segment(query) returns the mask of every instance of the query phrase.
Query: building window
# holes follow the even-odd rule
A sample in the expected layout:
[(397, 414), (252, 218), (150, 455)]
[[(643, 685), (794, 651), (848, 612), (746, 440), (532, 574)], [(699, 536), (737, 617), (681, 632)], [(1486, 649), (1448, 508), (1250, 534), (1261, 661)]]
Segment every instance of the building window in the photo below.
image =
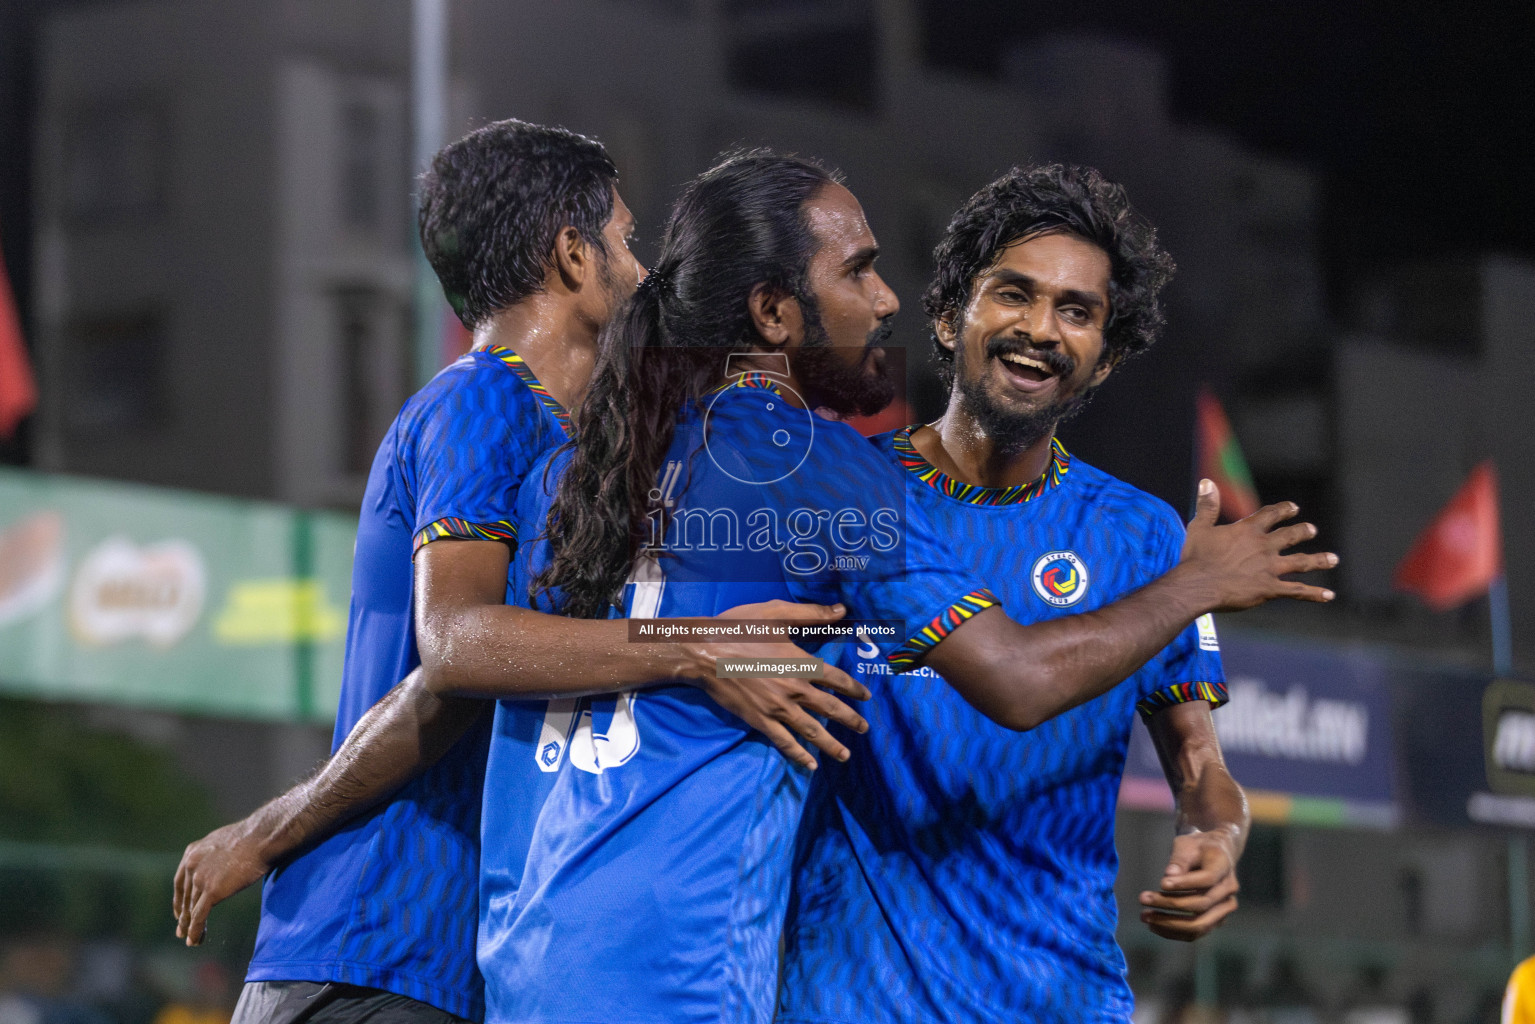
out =
[(144, 99), (130, 102), (80, 109), (66, 123), (64, 146), (63, 203), (70, 217), (78, 221), (93, 222), (153, 216), (163, 208), (167, 192), (168, 137), (167, 118), (157, 105)]
[(879, 39), (876, 14), (871, 0), (838, 0), (812, 3), (805, 0), (727, 0), (719, 7), (727, 39), (726, 68), (729, 85), (746, 92), (867, 110), (876, 109), (878, 95)]
[(741, 91), (871, 111), (876, 108), (878, 79), (876, 74), (877, 54), (875, 31), (873, 25), (758, 36), (735, 40), (727, 52), (727, 73), (730, 84)]
[(377, 448), (406, 393), (404, 337), (406, 321), (403, 305), (390, 294), (371, 287), (346, 287), (335, 290), (334, 301), (338, 362), (340, 372), (338, 409), (340, 414), (341, 464), (347, 476), (367, 475)]
[(340, 189), (339, 204), (343, 223), (348, 229), (366, 233), (377, 232), (381, 222), (384, 134), (380, 112), (370, 103), (355, 101), (344, 104), (341, 111), (340, 167), (339, 180)]
[(166, 334), (164, 318), (159, 312), (145, 311), (77, 319), (65, 331), (65, 424), (71, 434), (139, 430), (163, 425), (169, 405), (166, 393)]

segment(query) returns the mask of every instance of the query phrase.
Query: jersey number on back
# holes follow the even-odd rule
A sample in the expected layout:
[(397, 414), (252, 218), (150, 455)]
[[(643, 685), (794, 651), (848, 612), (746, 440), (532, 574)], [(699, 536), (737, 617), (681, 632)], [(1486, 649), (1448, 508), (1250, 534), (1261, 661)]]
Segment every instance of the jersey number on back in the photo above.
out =
[[(639, 750), (640, 738), (635, 717), (635, 704), (639, 695), (631, 691), (608, 697), (567, 698), (549, 701), (534, 755), (541, 772), (557, 771), (567, 752), (573, 767), (596, 775), (630, 761)], [(655, 558), (643, 557), (637, 561), (629, 581), (634, 587), (630, 618), (653, 618), (658, 610), (666, 581)]]

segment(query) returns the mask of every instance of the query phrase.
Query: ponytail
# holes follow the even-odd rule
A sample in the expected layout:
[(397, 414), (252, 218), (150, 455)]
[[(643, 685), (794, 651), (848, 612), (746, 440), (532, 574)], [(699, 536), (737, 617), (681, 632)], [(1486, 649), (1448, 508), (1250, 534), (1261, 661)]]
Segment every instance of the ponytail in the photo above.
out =
[(801, 207), (834, 177), (822, 167), (801, 159), (757, 151), (731, 156), (693, 181), (673, 208), (655, 269), (599, 336), (599, 350), (591, 381), (575, 418), (574, 454), (557, 487), (546, 525), (552, 557), (533, 585), (534, 596), (559, 587), (568, 616), (603, 617), (615, 603), (648, 536), (651, 496), (685, 404), (698, 404), (725, 373), (725, 353), (750, 349), (758, 338), (747, 305), (752, 289), (763, 283), (809, 301), (807, 274), (814, 241)]
[(656, 368), (666, 372), (661, 358), (661, 294), (653, 278), (649, 278), (602, 332), (592, 377), (575, 419), (578, 436), (572, 457), (558, 485), (546, 526), (551, 542), (551, 560), (533, 583), (535, 596), (558, 585), (564, 596), (564, 614), (586, 618), (603, 617), (620, 592), (644, 538), (646, 501), (648, 492), (671, 441), (681, 400), (690, 390), (670, 380), (649, 387)]

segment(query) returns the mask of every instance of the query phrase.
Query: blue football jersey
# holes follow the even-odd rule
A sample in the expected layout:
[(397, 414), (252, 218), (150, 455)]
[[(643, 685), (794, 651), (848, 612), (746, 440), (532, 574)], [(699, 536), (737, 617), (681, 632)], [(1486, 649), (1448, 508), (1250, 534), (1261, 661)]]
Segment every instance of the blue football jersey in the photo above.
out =
[[(516, 822), (509, 848), (488, 824), (494, 800), (527, 777), (523, 765), (502, 782), (497, 735), (487, 778), (482, 884), (488, 916), (481, 929), (480, 965), (485, 978), (488, 1022), (767, 1021), (772, 1015), (790, 856), (807, 780), (767, 742), (693, 686), (677, 683), (548, 708), (537, 742), (510, 744), (514, 757), (530, 758), (554, 780), (536, 815), (525, 856)], [(740, 604), (776, 598), (846, 603), (853, 617), (902, 622), (880, 654), (900, 663), (994, 600), (977, 579), (945, 557), (929, 563), (911, 554), (938, 550), (926, 524), (908, 505), (899, 470), (846, 425), (826, 422), (788, 404), (771, 380), (747, 375), (682, 417), (655, 492), (658, 557), (640, 559), (624, 598), (630, 617), (710, 616)], [(517, 562), (535, 564), (541, 544), (533, 540), (520, 549)], [(546, 507), (525, 512), (524, 524), (543, 523)]]
[[(1172, 703), (1196, 699), (1225, 702), (1224, 678), (1212, 625), (1204, 619), (1113, 690), (1022, 734), (1003, 729), (975, 710), (929, 668), (892, 677), (869, 645), (843, 644), (838, 663), (874, 691), (864, 710), (871, 729), (863, 736), (842, 735), (853, 757), (818, 771), (801, 825), (785, 944), (780, 1020), (805, 1023), (1127, 1021), (1133, 1005), (1116, 939), (1114, 818), (1118, 791), (1133, 719)], [(1111, 603), (1165, 573), (1179, 559), (1185, 528), (1168, 505), (1069, 456), (1058, 441), (1042, 478), (1010, 489), (970, 486), (940, 473), (909, 444), (910, 428), (875, 440), (907, 473), (908, 487), (937, 530), (943, 553), (987, 580), (1010, 616), (1022, 624), (1079, 613)]]
[[(579, 698), (547, 700), (500, 700), (496, 702), (486, 774), (493, 784), (485, 786), (481, 826), (482, 846), (477, 953), (481, 962), (496, 964), (512, 953), (504, 947), (537, 817), (558, 775), (575, 719), (587, 708)], [(546, 454), (528, 475), (517, 501), (516, 516), (524, 542), (511, 566), (506, 603), (554, 614), (561, 607), (557, 595), (532, 594), (533, 581), (548, 562), (549, 545), (537, 543), (560, 475), (571, 453), (557, 448)], [(487, 1003), (494, 1003), (494, 993), (487, 993)]]
[[(474, 959), (481, 789), (490, 731), (488, 724), (471, 730), (449, 753), (390, 800), (272, 872), (264, 887), (261, 922), (247, 980), (334, 981), (391, 991), (475, 1020), (483, 1015), (482, 983)], [(419, 664), (413, 624), (412, 557), (418, 546), (447, 536), (516, 543), (515, 504), (522, 481), (536, 458), (566, 437), (566, 416), (519, 358), (507, 348), (489, 348), (461, 357), (407, 402), (387, 433), (372, 466), (359, 521), (343, 680), (333, 740), (337, 749), (363, 713)]]

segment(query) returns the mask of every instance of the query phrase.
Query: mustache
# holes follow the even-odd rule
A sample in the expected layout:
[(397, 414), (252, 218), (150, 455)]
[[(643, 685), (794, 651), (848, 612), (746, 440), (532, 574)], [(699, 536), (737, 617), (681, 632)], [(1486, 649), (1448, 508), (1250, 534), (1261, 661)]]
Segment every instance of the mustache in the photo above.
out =
[(989, 358), (997, 358), (1006, 354), (1020, 354), (1044, 363), (1054, 375), (1065, 378), (1070, 376), (1076, 370), (1076, 361), (1058, 348), (1038, 348), (1026, 339), (997, 336), (988, 340), (985, 349), (985, 355)]
[(889, 341), (893, 334), (893, 316), (881, 320), (877, 327), (869, 332), (866, 339), (866, 348), (882, 347)]

